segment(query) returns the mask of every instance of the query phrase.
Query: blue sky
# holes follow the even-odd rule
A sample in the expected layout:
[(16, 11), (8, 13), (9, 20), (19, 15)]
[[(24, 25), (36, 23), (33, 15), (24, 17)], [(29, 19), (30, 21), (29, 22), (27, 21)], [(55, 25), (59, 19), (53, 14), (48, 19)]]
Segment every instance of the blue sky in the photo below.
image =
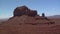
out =
[(46, 16), (59, 15), (60, 15), (60, 0), (0, 0), (0, 19), (3, 18), (8, 18), (13, 16), (13, 12), (14, 10), (17, 6), (21, 6), (25, 5), (29, 8), (33, 10), (37, 10), (38, 14), (41, 15), (43, 13), (45, 13)]

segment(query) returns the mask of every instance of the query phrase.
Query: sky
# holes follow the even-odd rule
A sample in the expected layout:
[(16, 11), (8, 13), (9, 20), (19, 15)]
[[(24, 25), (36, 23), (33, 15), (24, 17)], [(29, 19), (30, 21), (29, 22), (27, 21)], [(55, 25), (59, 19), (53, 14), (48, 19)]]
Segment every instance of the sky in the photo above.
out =
[(4, 18), (8, 18), (13, 16), (13, 12), (16, 7), (25, 5), (29, 8), (33, 10), (37, 10), (38, 14), (41, 15), (43, 13), (45, 13), (46, 17), (47, 16), (60, 15), (60, 0), (0, 0), (0, 19)]

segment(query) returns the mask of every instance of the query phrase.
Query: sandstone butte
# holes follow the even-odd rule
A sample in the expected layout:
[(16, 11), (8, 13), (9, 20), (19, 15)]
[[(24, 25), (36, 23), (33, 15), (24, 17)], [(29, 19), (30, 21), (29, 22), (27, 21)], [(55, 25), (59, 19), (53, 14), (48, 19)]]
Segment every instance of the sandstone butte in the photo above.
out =
[(51, 20), (44, 16), (44, 13), (43, 16), (40, 16), (38, 15), (36, 10), (32, 10), (25, 6), (22, 6), (15, 8), (13, 13), (13, 17), (12, 17), (7, 21), (0, 24), (0, 34), (60, 34), (60, 27), (59, 29), (60, 25), (55, 25), (55, 21), (53, 20)]

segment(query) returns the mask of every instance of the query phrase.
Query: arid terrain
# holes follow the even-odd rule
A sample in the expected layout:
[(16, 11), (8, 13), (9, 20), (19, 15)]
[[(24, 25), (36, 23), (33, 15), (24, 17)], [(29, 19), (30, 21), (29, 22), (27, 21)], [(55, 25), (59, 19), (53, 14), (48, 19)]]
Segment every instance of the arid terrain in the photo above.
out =
[[(54, 18), (50, 19), (48, 18), (43, 15), (41, 16), (37, 15), (36, 11), (35, 10), (31, 10), (24, 6), (20, 7), (19, 7), (15, 9), (14, 16), (12, 17), (6, 21), (1, 23), (0, 26), (0, 34), (60, 34), (60, 19), (52, 19)], [(19, 13), (19, 11), (20, 11), (20, 12)], [(24, 13), (24, 11), (25, 11), (25, 12)], [(34, 11), (34, 12), (33, 13), (33, 11)], [(33, 15), (32, 16), (32, 14), (33, 14)]]
[[(7, 25), (5, 24), (4, 25), (0, 25), (0, 34), (60, 34), (60, 19), (54, 19), (55, 20), (55, 24), (50, 24), (48, 25), (48, 24), (36, 24), (36, 25), (32, 25), (32, 24), (21, 24), (17, 22), (16, 23), (18, 23), (18, 25), (17, 24), (14, 24), (12, 23), (12, 24), (8, 25), (9, 23)], [(13, 25), (12, 24), (13, 24)]]

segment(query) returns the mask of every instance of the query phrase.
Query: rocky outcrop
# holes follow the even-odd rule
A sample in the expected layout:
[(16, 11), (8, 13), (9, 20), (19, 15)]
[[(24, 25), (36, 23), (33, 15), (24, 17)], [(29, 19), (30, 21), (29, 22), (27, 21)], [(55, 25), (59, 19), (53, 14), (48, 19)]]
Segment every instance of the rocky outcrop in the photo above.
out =
[[(38, 23), (42, 24), (40, 23), (44, 24), (42, 23), (46, 24), (44, 23), (48, 24), (52, 24), (56, 22), (52, 21), (52, 23), (49, 18), (48, 20), (47, 16), (46, 18), (44, 13), (42, 13), (42, 16), (40, 16), (38, 15), (36, 10), (32, 10), (25, 6), (22, 6), (18, 7), (15, 9), (13, 15), (14, 13), (14, 17), (11, 18), (8, 20), (15, 18), (17, 21), (18, 18), (19, 20), (19, 17), (22, 17), (20, 20), (21, 20), (22, 18), (22, 22), (26, 23), (30, 22), (28, 23), (35, 23), (35, 24), (37, 23), (40, 24)], [(20, 16), (17, 18), (17, 19), (15, 17), (18, 16)], [(32, 18), (33, 16), (33, 20)], [(26, 17), (26, 18), (25, 19), (25, 17)], [(29, 19), (29, 17), (30, 17), (30, 18)], [(14, 23), (15, 23), (15, 22), (14, 21)], [(20, 22), (21, 22), (21, 21), (20, 21)]]
[(14, 18), (16, 16), (20, 16), (24, 15), (33, 16), (37, 15), (37, 11), (35, 10), (31, 10), (29, 9), (25, 6), (20, 6), (22, 7), (18, 7), (15, 9), (13, 15), (14, 13)]
[[(12, 17), (7, 21), (0, 24), (0, 34), (60, 34), (60, 25), (56, 26), (58, 25), (54, 24), (56, 22), (54, 20), (46, 18), (44, 13), (43, 12), (42, 16), (37, 15), (37, 11), (35, 10), (31, 10), (29, 9), (25, 6), (20, 6), (22, 7), (17, 7), (14, 11), (14, 17)], [(32, 16), (32, 17), (31, 18), (31, 16)]]

